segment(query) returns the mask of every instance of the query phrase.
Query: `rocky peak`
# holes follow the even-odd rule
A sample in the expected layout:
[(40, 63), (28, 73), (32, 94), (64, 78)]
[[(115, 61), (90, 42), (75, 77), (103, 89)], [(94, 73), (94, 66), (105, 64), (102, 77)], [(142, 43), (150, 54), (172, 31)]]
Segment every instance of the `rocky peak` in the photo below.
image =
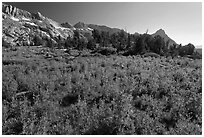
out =
[(83, 22), (79, 22), (75, 24), (74, 27), (77, 28), (87, 28), (87, 25)]
[(10, 5), (5, 5), (7, 4), (2, 3), (2, 12), (7, 14), (10, 15), (15, 16), (13, 15), (17, 12), (16, 11), (17, 8)]
[(72, 25), (68, 22), (64, 22), (66, 23), (62, 23), (61, 26), (67, 28), (74, 28), (73, 25)]
[(38, 11), (35, 15), (35, 18), (39, 20), (44, 20), (46, 18), (39, 12)]
[(35, 13), (31, 13), (21, 9), (19, 9), (11, 5), (7, 5), (3, 3), (2, 6), (2, 39), (8, 43), (12, 46), (16, 46), (17, 45), (21, 46), (26, 45), (31, 45), (35, 44), (35, 42), (34, 37), (38, 37), (42, 39), (42, 40), (46, 40), (46, 39), (53, 42), (53, 43), (57, 43), (57, 41), (58, 37), (66, 39), (68, 37), (72, 37), (74, 33), (73, 30), (67, 28), (61, 27), (61, 25), (57, 22), (53, 20), (43, 16), (40, 12)]
[(167, 35), (163, 29), (160, 29), (158, 30), (153, 34), (152, 33), (153, 38), (154, 36), (158, 36), (158, 35), (162, 37), (163, 38), (164, 38), (165, 43), (169, 43), (166, 45), (168, 48), (173, 45), (179, 45)]
[(152, 35), (153, 37), (158, 35), (164, 38), (165, 39), (170, 39), (163, 29), (160, 29), (158, 30), (154, 33)]
[(28, 12), (24, 10), (19, 9), (11, 5), (7, 5), (3, 3), (2, 4), (2, 12), (8, 15), (18, 18), (22, 18), (23, 17), (28, 18), (32, 18), (32, 17), (31, 13)]
[(157, 30), (155, 34), (163, 36), (166, 35), (165, 31), (162, 29), (158, 29), (160, 30)]

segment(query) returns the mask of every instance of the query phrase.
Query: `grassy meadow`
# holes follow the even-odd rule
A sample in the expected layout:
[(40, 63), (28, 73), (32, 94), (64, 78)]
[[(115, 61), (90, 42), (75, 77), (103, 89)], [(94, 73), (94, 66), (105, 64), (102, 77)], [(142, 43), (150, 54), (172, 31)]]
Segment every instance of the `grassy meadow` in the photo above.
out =
[(111, 55), (108, 56), (98, 55), (93, 56), (84, 51), (80, 56), (71, 56), (63, 50), (52, 50), (47, 48), (37, 47), (21, 47), (13, 49), (2, 48), (2, 134), (6, 135), (9, 134), (32, 135), (36, 134), (41, 135), (45, 134), (52, 135), (68, 134), (73, 135), (127, 135), (131, 134), (146, 135), (157, 135), (202, 134), (202, 59), (197, 59), (194, 60), (182, 57), (178, 58), (167, 57), (149, 57), (133, 56)]

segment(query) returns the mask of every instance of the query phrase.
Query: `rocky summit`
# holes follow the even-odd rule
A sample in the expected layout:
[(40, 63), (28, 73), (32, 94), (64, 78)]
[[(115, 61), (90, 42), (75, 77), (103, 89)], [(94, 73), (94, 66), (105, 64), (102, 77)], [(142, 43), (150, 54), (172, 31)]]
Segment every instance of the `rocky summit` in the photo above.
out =
[(154, 33), (152, 34), (153, 38), (154, 36), (158, 36), (158, 35), (162, 37), (164, 40), (168, 48), (172, 45), (174, 45), (178, 46), (178, 44), (167, 35), (163, 29), (160, 29), (158, 30)]
[(59, 37), (65, 39), (68, 37), (72, 37), (74, 33), (74, 31), (73, 33), (74, 28), (70, 28), (64, 27), (60, 24), (57, 22), (53, 20), (43, 16), (40, 12), (35, 13), (31, 13), (24, 10), (19, 9), (10, 5), (5, 5), (7, 4), (2, 3), (2, 39), (8, 43), (13, 46), (20, 45), (33, 45), (34, 43), (34, 37), (37, 36), (41, 37), (43, 39), (48, 39), (54, 43), (56, 43), (56, 39)]

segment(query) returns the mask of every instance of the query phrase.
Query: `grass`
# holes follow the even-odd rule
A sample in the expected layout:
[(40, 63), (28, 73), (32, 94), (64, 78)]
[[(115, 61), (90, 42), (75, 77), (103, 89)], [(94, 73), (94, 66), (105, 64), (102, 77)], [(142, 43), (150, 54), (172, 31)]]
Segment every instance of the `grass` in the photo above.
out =
[[(148, 135), (155, 134), (202, 134), (202, 75), (201, 71), (202, 65), (202, 60), (193, 60), (186, 58), (173, 58), (158, 57), (160, 58), (149, 57), (143, 58), (139, 56), (130, 56), (126, 57), (118, 55), (102, 56), (78, 56), (72, 59), (68, 59), (70, 55), (59, 50), (47, 51), (45, 49), (32, 47), (25, 47), (14, 50), (9, 50), (3, 49), (2, 57), (3, 61), (2, 74), (2, 134), (41, 134), (46, 134), (51, 135), (58, 134), (65, 134), (108, 135), (121, 134), (119, 135), (138, 134), (144, 134)], [(51, 57), (46, 59), (46, 54), (55, 54)]]

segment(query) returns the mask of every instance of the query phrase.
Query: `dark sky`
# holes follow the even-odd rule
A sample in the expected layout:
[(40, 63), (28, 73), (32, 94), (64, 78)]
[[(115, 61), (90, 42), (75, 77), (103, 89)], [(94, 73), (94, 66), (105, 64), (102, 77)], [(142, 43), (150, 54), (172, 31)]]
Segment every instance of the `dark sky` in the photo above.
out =
[(10, 3), (6, 2), (6, 3), (28, 11), (36, 13), (38, 10), (43, 15), (61, 23), (64, 22), (68, 22), (74, 24), (80, 21), (87, 23), (91, 23), (95, 24), (106, 25), (110, 27), (117, 27), (126, 30), (131, 33), (137, 32), (141, 33), (145, 33), (148, 28), (150, 34), (161, 28), (164, 29), (167, 34), (179, 44), (185, 45), (186, 44), (191, 43), (195, 45), (201, 45), (202, 41), (202, 2), (193, 3), (188, 2), (182, 3), (176, 2), (172, 3), (166, 2), (162, 3), (156, 2), (152, 3), (148, 2), (144, 3), (138, 2), (116, 2), (118, 3), (97, 2), (93, 3), (87, 2), (84, 3), (80, 2), (73, 3), (69, 2), (31, 2), (24, 3), (20, 2), (14, 2)]

